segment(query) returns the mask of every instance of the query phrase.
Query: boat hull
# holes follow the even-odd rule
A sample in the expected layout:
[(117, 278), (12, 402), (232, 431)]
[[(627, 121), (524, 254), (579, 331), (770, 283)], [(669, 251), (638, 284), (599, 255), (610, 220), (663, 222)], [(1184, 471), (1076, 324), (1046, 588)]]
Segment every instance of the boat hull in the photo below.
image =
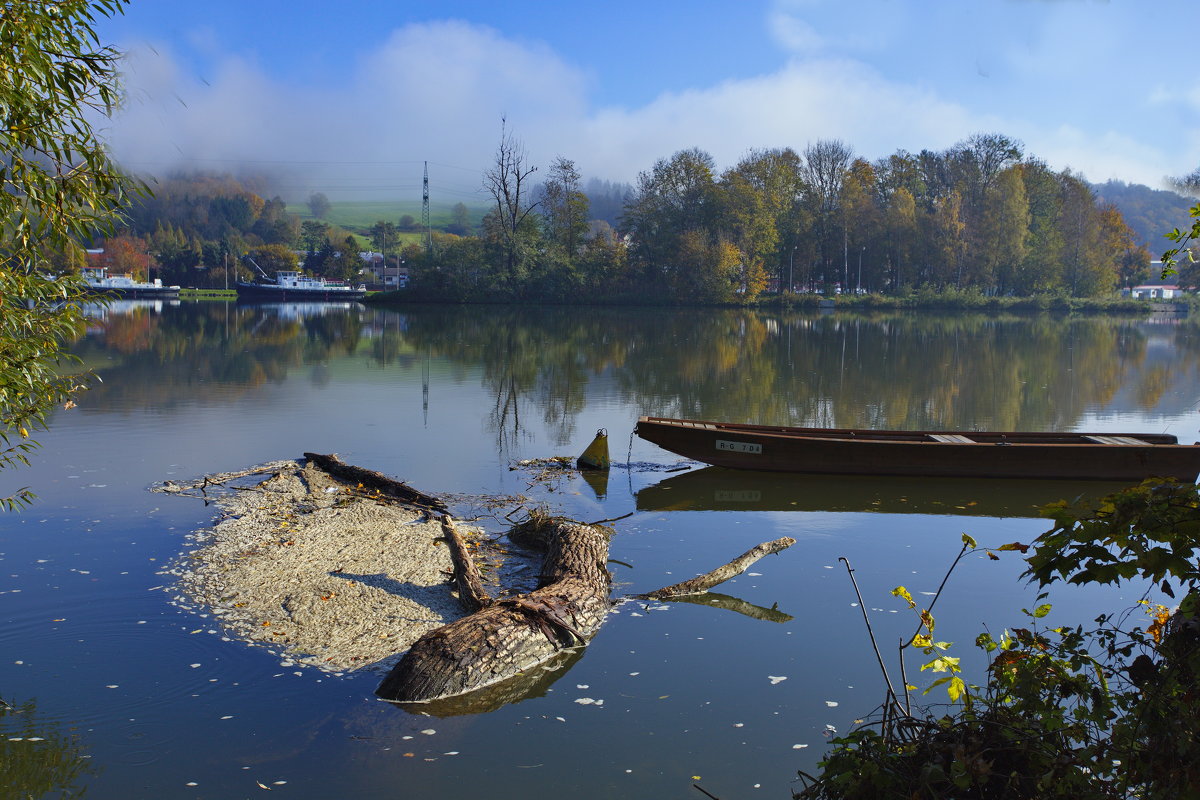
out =
[(315, 301), (327, 301), (332, 300), (355, 301), (364, 298), (367, 291), (354, 288), (337, 288), (333, 287), (315, 288), (296, 288), (246, 282), (237, 282), (238, 298), (262, 301), (285, 301), (292, 302), (308, 300)]
[(89, 287), (88, 292), (97, 296), (105, 296), (120, 299), (179, 299), (181, 290), (179, 286), (163, 287), (148, 286), (150, 287)]
[[(1193, 482), (1200, 473), (1200, 445), (1179, 445), (1173, 436), (1154, 434), (1055, 434), (899, 431), (793, 428), (642, 417), (634, 430), (638, 436), (678, 455), (713, 465), (739, 469), (820, 474), (1059, 479), (1138, 481), (1151, 476)], [(1112, 440), (1128, 439), (1131, 443), (1107, 444), (1090, 440), (1088, 436)]]

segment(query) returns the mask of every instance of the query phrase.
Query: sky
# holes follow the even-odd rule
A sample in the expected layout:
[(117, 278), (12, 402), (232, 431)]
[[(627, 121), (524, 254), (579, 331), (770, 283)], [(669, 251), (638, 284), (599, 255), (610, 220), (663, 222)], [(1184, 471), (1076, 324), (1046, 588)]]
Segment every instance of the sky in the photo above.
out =
[(100, 23), (101, 39), (127, 52), (124, 82), (129, 99), (103, 132), (118, 160), (131, 170), (160, 175), (177, 168), (270, 174), (283, 199), (300, 203), (314, 190), (336, 198), (419, 200), (424, 163), (428, 162), (433, 203), (483, 202), (482, 173), (494, 156), (503, 123), (524, 147), (530, 164), (543, 168), (558, 156), (572, 159), (584, 177), (629, 182), (678, 150), (700, 147), (724, 170), (753, 150), (788, 146), (798, 151), (821, 139), (839, 139), (870, 161), (901, 151), (944, 150), (976, 133), (1001, 133), (1021, 141), (1026, 154), (1099, 183), (1112, 179), (1161, 187), (1166, 176), (1186, 174), (1200, 166), (1200, 86), (1188, 47), (1195, 0), (610, 0), (600, 4), (529, 0), (322, 0), (132, 0), (124, 15)]

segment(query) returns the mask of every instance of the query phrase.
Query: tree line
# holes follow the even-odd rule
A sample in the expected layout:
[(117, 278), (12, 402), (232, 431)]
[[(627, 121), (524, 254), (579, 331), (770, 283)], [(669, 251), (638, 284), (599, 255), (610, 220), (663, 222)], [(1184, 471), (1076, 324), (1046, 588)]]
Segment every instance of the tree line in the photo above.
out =
[(484, 184), (494, 202), (478, 237), (436, 240), (431, 253), (414, 248), (407, 254), (416, 295), (452, 298), (633, 298), (702, 303), (750, 301), (765, 292), (870, 293), (901, 295), (920, 290), (974, 290), (992, 296), (1068, 295), (1078, 297), (1101, 297), (1149, 277), (1150, 251), (1140, 244), (1115, 205), (1099, 202), (1087, 182), (1069, 171), (1056, 171), (1024, 152), (1020, 142), (1000, 134), (977, 134), (944, 151), (898, 152), (872, 163), (838, 140), (816, 141), (799, 152), (790, 148), (751, 151), (733, 167), (719, 173), (711, 155), (697, 148), (681, 150), (641, 173), (621, 212), (618, 227), (590, 224), (589, 201), (573, 161), (556, 157), (536, 191), (532, 184), (536, 170), (513, 135), (505, 130)]
[[(1098, 298), (1151, 277), (1150, 253), (1113, 203), (1103, 201), (1078, 174), (1053, 170), (1002, 134), (977, 134), (943, 151), (899, 152), (871, 162), (838, 140), (819, 140), (798, 151), (788, 147), (751, 151), (734, 166), (719, 172), (710, 154), (692, 147), (656, 161), (631, 187), (584, 180), (572, 160), (557, 156), (544, 171), (530, 162), (521, 144), (506, 127), (482, 182), (492, 204), (478, 227), (460, 202), (445, 227), (412, 238), (412, 220), (378, 221), (369, 228), (351, 231), (318, 218), (301, 221), (278, 196), (265, 200), (265, 184), (212, 175), (175, 175), (153, 185), (153, 192), (130, 208), (122, 236), (105, 244), (113, 267), (141, 274), (153, 269), (168, 283), (211, 285), (251, 272), (240, 256), (248, 254), (266, 271), (302, 266), (315, 274), (353, 279), (363, 265), (357, 253), (370, 248), (408, 267), (413, 298), (447, 300), (572, 300), (724, 303), (753, 301), (765, 293), (872, 293), (892, 295), (967, 289), (989, 296), (1061, 295)], [(79, 267), (82, 255), (69, 253), (55, 257), (66, 268)], [(331, 203), (322, 195), (311, 196), (308, 205), (327, 214)]]

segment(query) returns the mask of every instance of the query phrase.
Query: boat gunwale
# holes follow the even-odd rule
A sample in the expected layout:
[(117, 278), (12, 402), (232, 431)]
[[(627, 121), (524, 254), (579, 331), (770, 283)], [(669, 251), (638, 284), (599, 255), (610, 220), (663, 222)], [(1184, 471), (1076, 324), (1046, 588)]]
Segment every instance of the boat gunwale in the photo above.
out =
[[(1176, 447), (1189, 448), (1197, 446), (1180, 444), (1175, 436), (1170, 434), (1115, 432), (1035, 432), (1013, 431), (890, 430), (793, 427), (678, 419), (664, 417), (640, 416), (637, 425), (645, 423), (667, 429), (700, 433), (737, 435), (784, 441), (806, 440), (839, 443), (857, 442), (879, 444), (967, 447), (994, 447), (1000, 444), (1022, 448), (1039, 447), (1121, 448), (1126, 449), (1148, 448), (1159, 449)], [(1089, 441), (1087, 437), (1123, 437), (1137, 439), (1137, 443), (1116, 444), (1102, 441)], [(973, 441), (936, 441), (932, 436), (966, 436)]]

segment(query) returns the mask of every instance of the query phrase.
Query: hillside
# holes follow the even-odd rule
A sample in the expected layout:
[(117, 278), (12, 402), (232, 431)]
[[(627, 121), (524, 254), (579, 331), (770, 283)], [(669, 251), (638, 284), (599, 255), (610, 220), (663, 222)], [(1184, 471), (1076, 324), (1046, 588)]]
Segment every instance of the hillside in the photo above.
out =
[(1190, 227), (1189, 209), (1196, 201), (1171, 191), (1158, 190), (1139, 184), (1129, 184), (1119, 181), (1109, 181), (1103, 184), (1092, 184), (1098, 203), (1112, 203), (1120, 210), (1128, 225), (1134, 230), (1136, 243), (1145, 244), (1156, 258), (1169, 247), (1169, 242), (1164, 238), (1164, 234), (1176, 227)]

